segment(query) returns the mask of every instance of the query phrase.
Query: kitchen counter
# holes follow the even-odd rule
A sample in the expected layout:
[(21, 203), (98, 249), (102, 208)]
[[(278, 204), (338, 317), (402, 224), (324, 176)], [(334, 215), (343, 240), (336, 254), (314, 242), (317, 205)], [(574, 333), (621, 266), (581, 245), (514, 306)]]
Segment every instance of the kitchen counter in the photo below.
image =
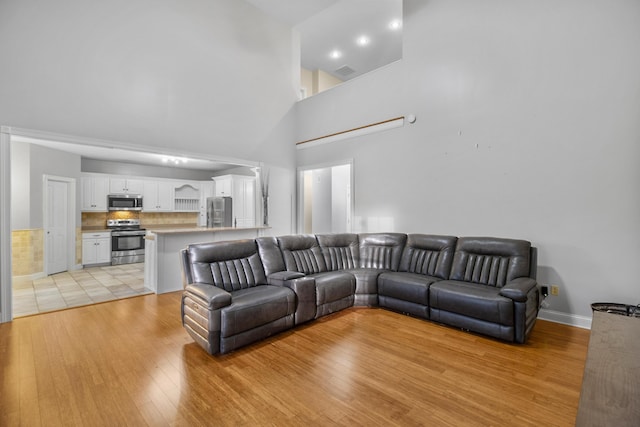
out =
[(264, 230), (270, 228), (261, 226), (251, 227), (219, 227), (211, 228), (192, 225), (146, 225), (142, 226), (147, 230), (145, 248), (145, 287), (153, 290), (158, 294), (182, 290), (183, 288), (180, 251), (190, 244), (231, 240), (252, 239), (263, 235)]
[(197, 233), (209, 233), (232, 232), (236, 231), (241, 232), (249, 230), (254, 231), (269, 228), (267, 227), (209, 227), (190, 225), (160, 225), (144, 226), (148, 233), (159, 234)]

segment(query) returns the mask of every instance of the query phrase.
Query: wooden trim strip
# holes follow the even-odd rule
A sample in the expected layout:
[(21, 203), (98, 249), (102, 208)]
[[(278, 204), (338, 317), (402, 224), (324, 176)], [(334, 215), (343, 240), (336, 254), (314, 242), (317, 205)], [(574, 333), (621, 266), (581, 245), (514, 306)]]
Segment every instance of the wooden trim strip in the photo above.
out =
[(334, 133), (314, 138), (302, 141), (296, 143), (296, 145), (299, 145), (316, 141), (323, 139), (332, 137), (364, 129), (376, 126), (395, 121), (400, 119), (404, 119), (406, 116), (400, 116), (394, 118), (374, 123), (354, 128), (347, 130)]

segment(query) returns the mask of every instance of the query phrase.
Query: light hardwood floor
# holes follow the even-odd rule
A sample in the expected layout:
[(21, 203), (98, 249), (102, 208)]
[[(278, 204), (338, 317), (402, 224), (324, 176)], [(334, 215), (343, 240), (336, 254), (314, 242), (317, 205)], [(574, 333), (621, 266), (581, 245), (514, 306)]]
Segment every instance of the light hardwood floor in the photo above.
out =
[(0, 425), (162, 426), (167, 425), (413, 425), (572, 426), (575, 420), (590, 331), (539, 320), (527, 345), (509, 344), (380, 309), (353, 308), (331, 315), (222, 357), (211, 357), (194, 344), (180, 324), (180, 293), (144, 296), (23, 318), (0, 325)]

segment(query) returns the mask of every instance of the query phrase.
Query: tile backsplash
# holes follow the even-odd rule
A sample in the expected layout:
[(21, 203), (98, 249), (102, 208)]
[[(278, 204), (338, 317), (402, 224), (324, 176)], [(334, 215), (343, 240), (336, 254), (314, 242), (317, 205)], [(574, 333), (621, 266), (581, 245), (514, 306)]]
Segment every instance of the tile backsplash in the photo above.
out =
[(82, 227), (95, 227), (106, 226), (107, 219), (140, 219), (142, 227), (154, 225), (170, 225), (175, 224), (196, 225), (198, 220), (198, 212), (183, 212), (151, 213), (123, 211), (116, 211), (114, 212), (82, 212)]

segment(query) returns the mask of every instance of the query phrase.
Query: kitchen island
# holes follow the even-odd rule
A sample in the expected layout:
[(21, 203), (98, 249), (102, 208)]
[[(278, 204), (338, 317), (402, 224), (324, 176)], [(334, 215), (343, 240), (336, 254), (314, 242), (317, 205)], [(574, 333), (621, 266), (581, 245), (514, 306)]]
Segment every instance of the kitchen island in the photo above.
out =
[(262, 235), (266, 227), (202, 227), (186, 225), (169, 226), (165, 225), (148, 226), (145, 238), (145, 287), (152, 290), (158, 294), (182, 290), (183, 288), (180, 251), (190, 244), (243, 239), (253, 239)]

